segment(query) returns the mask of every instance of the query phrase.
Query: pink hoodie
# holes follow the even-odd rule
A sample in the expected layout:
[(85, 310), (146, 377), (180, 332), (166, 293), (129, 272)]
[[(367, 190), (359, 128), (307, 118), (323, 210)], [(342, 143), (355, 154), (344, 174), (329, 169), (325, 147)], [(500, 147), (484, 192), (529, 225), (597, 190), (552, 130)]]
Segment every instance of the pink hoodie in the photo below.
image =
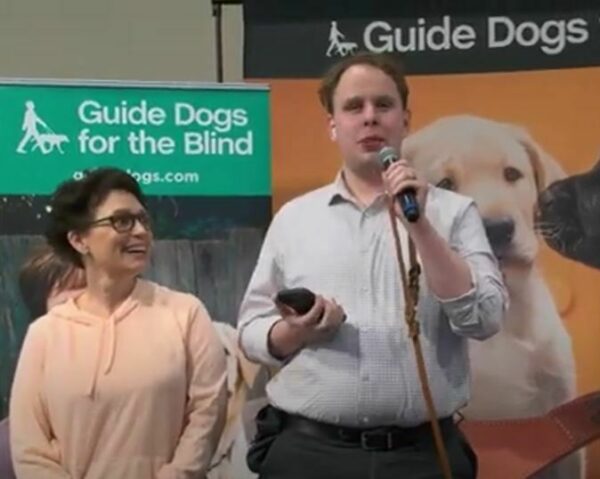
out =
[(57, 306), (30, 326), (22, 350), (13, 385), (10, 407), (11, 448), (18, 479), (182, 479), (203, 478), (223, 427), (226, 405), (226, 369), (224, 352), (207, 311), (194, 296), (173, 291), (150, 282), (139, 280), (130, 297), (108, 318), (97, 317), (79, 309), (73, 299)]

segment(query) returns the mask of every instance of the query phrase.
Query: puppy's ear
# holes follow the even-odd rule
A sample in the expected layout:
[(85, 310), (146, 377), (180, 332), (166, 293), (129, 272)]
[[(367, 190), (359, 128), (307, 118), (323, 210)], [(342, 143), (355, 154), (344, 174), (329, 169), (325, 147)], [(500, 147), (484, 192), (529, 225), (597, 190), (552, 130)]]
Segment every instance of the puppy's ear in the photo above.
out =
[(401, 145), (401, 149), (400, 153), (402, 158), (409, 161), (413, 161), (417, 154), (420, 148), (427, 143), (428, 138), (420, 131), (416, 131), (416, 132), (408, 134), (403, 140)]
[(542, 192), (551, 184), (558, 180), (565, 178), (567, 175), (560, 164), (535, 141), (528, 132), (523, 129), (515, 127), (511, 127), (513, 133), (526, 150), (534, 173), (538, 193)]

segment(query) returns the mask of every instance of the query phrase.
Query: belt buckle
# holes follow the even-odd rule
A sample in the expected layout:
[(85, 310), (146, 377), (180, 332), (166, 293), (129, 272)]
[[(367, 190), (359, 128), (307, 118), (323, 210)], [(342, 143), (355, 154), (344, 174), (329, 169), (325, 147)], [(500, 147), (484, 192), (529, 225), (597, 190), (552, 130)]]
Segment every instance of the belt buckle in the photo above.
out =
[(361, 448), (366, 451), (383, 450), (393, 450), (393, 437), (391, 432), (371, 431), (365, 431), (360, 434), (360, 440)]

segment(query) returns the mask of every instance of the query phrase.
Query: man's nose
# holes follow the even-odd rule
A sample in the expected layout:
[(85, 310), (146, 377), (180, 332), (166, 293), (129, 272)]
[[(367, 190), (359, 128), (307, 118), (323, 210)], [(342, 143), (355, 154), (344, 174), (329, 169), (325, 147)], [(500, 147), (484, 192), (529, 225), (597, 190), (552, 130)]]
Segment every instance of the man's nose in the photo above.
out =
[(374, 105), (370, 104), (366, 104), (364, 107), (363, 112), (364, 121), (365, 125), (370, 125), (377, 124), (378, 122), (378, 116), (377, 111)]

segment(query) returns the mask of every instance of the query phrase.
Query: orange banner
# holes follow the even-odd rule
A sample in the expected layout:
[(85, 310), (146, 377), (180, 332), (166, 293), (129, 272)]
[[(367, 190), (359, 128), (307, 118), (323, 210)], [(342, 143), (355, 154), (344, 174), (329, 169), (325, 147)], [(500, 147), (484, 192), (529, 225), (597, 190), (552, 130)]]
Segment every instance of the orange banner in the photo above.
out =
[[(538, 193), (534, 181), (518, 199), (503, 178), (498, 162), (519, 162), (519, 150), (514, 157), (498, 158), (496, 145), (486, 145), (486, 138), (476, 138), (479, 123), (488, 125), (491, 137), (507, 142), (506, 152), (519, 145), (536, 156), (527, 167), (538, 177), (542, 190), (555, 180), (589, 172), (599, 159), (600, 147), (598, 115), (600, 104), (597, 87), (600, 83), (600, 67), (531, 72), (413, 76), (409, 78), (413, 133), (405, 144), (417, 166), (433, 181), (439, 181), (439, 174), (425, 162), (419, 164), (420, 132), (427, 128), (431, 131), (440, 155), (453, 156), (453, 135), (473, 141), (473, 147), (481, 154), (476, 158), (456, 158), (455, 168), (468, 168), (469, 176), (457, 189), (476, 198), (483, 215), (499, 211), (515, 219), (516, 228), (515, 241), (530, 242), (539, 253), (521, 272), (507, 271), (512, 305), (504, 329), (494, 341), (484, 343), (478, 351), (476, 375), (488, 368), (504, 393), (495, 397), (495, 408), (506, 416), (526, 416), (546, 412), (549, 407), (590, 392), (600, 390), (600, 301), (598, 293), (600, 269), (568, 258), (549, 247), (534, 226), (533, 217)], [(275, 210), (291, 198), (331, 181), (341, 165), (337, 150), (327, 134), (327, 119), (317, 100), (318, 80), (268, 80), (272, 87), (273, 162), (273, 205)], [(587, 451), (587, 478), (600, 478), (600, 444), (594, 444)], [(568, 393), (568, 383), (574, 375), (577, 389)], [(475, 389), (474, 394), (485, 394), (487, 399), (495, 395)], [(600, 192), (600, 179), (595, 192)]]

